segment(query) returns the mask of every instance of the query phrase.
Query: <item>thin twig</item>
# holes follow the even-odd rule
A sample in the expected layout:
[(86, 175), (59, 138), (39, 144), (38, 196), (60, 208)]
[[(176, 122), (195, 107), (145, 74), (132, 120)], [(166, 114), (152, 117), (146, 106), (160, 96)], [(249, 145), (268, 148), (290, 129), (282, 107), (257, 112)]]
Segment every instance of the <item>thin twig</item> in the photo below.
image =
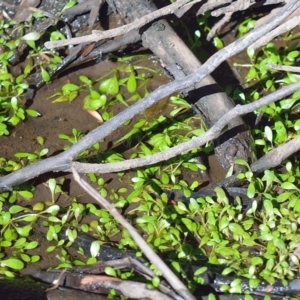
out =
[(132, 119), (136, 115), (142, 112), (164, 98), (177, 91), (182, 90), (202, 80), (219, 66), (225, 60), (247, 48), (262, 36), (271, 30), (275, 28), (295, 10), (300, 6), (300, 1), (296, 0), (290, 0), (278, 13), (265, 24), (253, 30), (245, 36), (220, 50), (210, 58), (194, 73), (181, 79), (171, 82), (160, 87), (146, 97), (142, 101), (137, 102), (94, 130), (85, 136), (76, 144), (66, 151), (53, 157), (48, 158), (31, 165), (0, 178), (0, 190), (11, 190), (13, 186), (24, 182), (47, 172), (54, 171), (64, 171), (68, 170), (73, 159), (77, 157), (81, 152), (93, 146), (94, 144), (103, 139), (127, 121)]
[(195, 298), (180, 280), (176, 276), (160, 257), (154, 252), (139, 234), (136, 230), (118, 211), (114, 206), (103, 197), (91, 186), (84, 180), (82, 179), (74, 168), (72, 169), (73, 176), (76, 182), (104, 208), (127, 230), (133, 239), (149, 260), (159, 269), (161, 273), (174, 289), (177, 293), (183, 297), (183, 299), (195, 299)]
[(290, 66), (283, 65), (279, 65), (275, 64), (267, 63), (266, 66), (268, 68), (276, 70), (281, 71), (291, 72), (300, 73), (300, 67)]
[(49, 41), (44, 44), (47, 48), (51, 49), (68, 45), (73, 44), (77, 44), (89, 42), (94, 42), (118, 36), (129, 32), (133, 30), (136, 30), (156, 19), (160, 17), (174, 13), (178, 9), (189, 2), (191, 0), (177, 0), (176, 2), (153, 12), (145, 16), (144, 16), (129, 24), (127, 24), (117, 28), (105, 31), (95, 30), (92, 31), (92, 34), (86, 36), (78, 37), (67, 40), (57, 41), (52, 41), (54, 42)]
[(220, 120), (205, 133), (203, 135), (194, 138), (189, 141), (173, 147), (165, 151), (148, 156), (114, 163), (100, 164), (93, 164), (76, 162), (72, 162), (72, 166), (80, 173), (100, 173), (102, 174), (122, 171), (158, 163), (164, 161), (191, 150), (194, 148), (199, 147), (216, 138), (221, 134), (224, 127), (234, 118), (238, 116), (244, 115), (269, 104), (282, 99), (282, 98), (291, 94), (299, 90), (300, 88), (300, 81), (291, 85), (285, 87), (252, 103), (244, 105), (238, 105), (225, 114)]
[(254, 49), (256, 49), (265, 45), (270, 41), (272, 40), (278, 36), (295, 28), (295, 27), (299, 26), (300, 22), (300, 18), (298, 14), (297, 16), (293, 17), (292, 19), (288, 20), (284, 23), (268, 33), (250, 46)]

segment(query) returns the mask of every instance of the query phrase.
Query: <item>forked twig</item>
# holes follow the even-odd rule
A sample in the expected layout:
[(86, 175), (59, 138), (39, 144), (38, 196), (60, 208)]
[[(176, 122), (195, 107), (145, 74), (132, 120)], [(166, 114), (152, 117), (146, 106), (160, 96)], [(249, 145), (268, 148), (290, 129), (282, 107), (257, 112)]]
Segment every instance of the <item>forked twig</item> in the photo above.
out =
[(205, 133), (188, 141), (175, 146), (165, 151), (146, 156), (141, 158), (137, 158), (119, 162), (103, 164), (72, 162), (71, 166), (81, 173), (109, 173), (123, 171), (157, 163), (167, 160), (191, 150), (194, 148), (199, 147), (219, 137), (224, 127), (235, 117), (244, 115), (283, 98), (299, 90), (300, 90), (300, 81), (293, 84), (282, 88), (264, 97), (259, 100), (249, 104), (241, 105), (236, 106), (229, 111), (213, 126)]
[[(220, 50), (205, 62), (196, 72), (181, 79), (171, 82), (160, 87), (146, 97), (142, 100), (134, 104), (94, 130), (85, 136), (76, 144), (66, 151), (57, 155), (38, 162), (0, 178), (0, 191), (5, 190), (12, 190), (12, 187), (23, 182), (50, 171), (66, 171), (70, 169), (71, 162), (78, 156), (78, 154), (92, 146), (99, 141), (103, 139), (127, 121), (132, 119), (136, 115), (156, 103), (161, 99), (175, 92), (186, 88), (202, 80), (224, 61), (230, 57), (238, 53), (248, 47), (261, 37), (271, 30), (275, 28), (295, 10), (300, 6), (300, 1), (296, 0), (290, 0), (278, 13), (265, 24), (253, 30), (245, 36)], [(195, 143), (195, 148), (199, 145)]]
[(171, 270), (165, 263), (149, 246), (130, 223), (122, 216), (114, 206), (103, 197), (89, 184), (83, 179), (82, 179), (74, 168), (72, 168), (73, 178), (74, 176), (75, 181), (105, 209), (127, 230), (133, 239), (146, 256), (157, 268), (177, 293), (187, 300), (191, 300), (195, 299), (195, 298), (182, 282), (181, 282)]
[(177, 0), (176, 2), (153, 12), (140, 18), (133, 22), (117, 28), (105, 31), (95, 30), (92, 31), (92, 34), (85, 36), (73, 38), (68, 40), (54, 41), (53, 42), (49, 41), (44, 44), (49, 49), (60, 47), (72, 44), (77, 44), (89, 42), (94, 42), (109, 38), (115, 37), (129, 32), (138, 29), (156, 19), (160, 17), (174, 13), (178, 9), (189, 2), (191, 0)]

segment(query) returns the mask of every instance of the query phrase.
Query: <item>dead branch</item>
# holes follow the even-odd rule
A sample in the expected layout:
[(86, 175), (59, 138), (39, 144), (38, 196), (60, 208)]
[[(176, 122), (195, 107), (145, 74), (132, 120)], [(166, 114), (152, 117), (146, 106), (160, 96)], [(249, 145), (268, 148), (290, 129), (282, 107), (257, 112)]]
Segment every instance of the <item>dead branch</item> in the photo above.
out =
[(219, 22), (215, 24), (208, 34), (207, 37), (207, 41), (211, 40), (222, 26), (229, 21), (233, 13), (237, 12), (238, 11), (242, 11), (246, 10), (251, 7), (254, 3), (253, 1), (249, 0), (241, 0), (243, 1), (238, 1), (234, 2), (227, 6), (223, 8), (223, 7), (211, 12), (212, 16), (213, 16), (217, 17), (223, 14), (224, 14), (224, 16)]
[[(224, 4), (232, 3), (233, 0), (212, 0), (214, 1), (209, 1), (203, 4), (199, 10), (197, 11), (196, 15), (204, 14), (207, 11), (211, 11), (217, 8), (218, 7), (226, 5)], [(179, 18), (180, 18), (188, 11), (194, 6), (195, 2), (190, 2), (192, 3), (189, 3), (180, 8), (176, 11), (173, 13)]]
[[(263, 17), (257, 20), (255, 25), (256, 27), (259, 26), (267, 21), (277, 13), (280, 8), (280, 7), (273, 9), (270, 13)], [(294, 18), (292, 17), (299, 15), (299, 9), (296, 9), (290, 16), (290, 18)], [(271, 4), (275, 4), (289, 1), (287, 0), (280, 0), (278, 1), (273, 1), (276, 3), (268, 3)], [(264, 5), (267, 5), (265, 2)], [(267, 2), (269, 2), (268, 0)]]
[(251, 167), (254, 172), (260, 172), (264, 170), (273, 168), (279, 165), (286, 159), (293, 154), (297, 152), (300, 148), (300, 137), (297, 137), (283, 145), (280, 146), (272, 150), (260, 159), (252, 164)]
[[(283, 145), (277, 147), (277, 148), (273, 149), (258, 160), (250, 165), (252, 172), (256, 173), (260, 173), (266, 170), (279, 166), (282, 162), (300, 149), (300, 137), (296, 137), (296, 138), (290, 141)], [(235, 186), (243, 182), (237, 178), (237, 174), (232, 176), (228, 177), (223, 180), (216, 183), (209, 187), (213, 189), (218, 186), (226, 187)]]
[[(0, 179), (0, 190), (11, 190), (13, 186), (17, 185), (47, 172), (54, 171), (64, 171), (69, 169), (72, 161), (83, 151), (91, 147), (100, 140), (103, 139), (127, 121), (162, 99), (177, 91), (184, 89), (200, 81), (213, 71), (225, 60), (247, 48), (262, 36), (275, 28), (295, 10), (300, 6), (300, 1), (296, 0), (292, 0), (287, 4), (271, 19), (265, 24), (255, 29), (245, 36), (220, 50), (209, 59), (194, 73), (181, 79), (171, 82), (160, 87), (142, 100), (134, 104), (116, 116), (92, 131), (84, 137), (76, 144), (66, 151), (54, 157), (50, 157), (5, 176)], [(194, 147), (198, 147), (196, 143)]]
[[(283, 88), (252, 103), (244, 105), (238, 105), (227, 113), (213, 126), (205, 133), (202, 136), (194, 138), (189, 141), (173, 147), (163, 152), (141, 158), (138, 158), (116, 163), (98, 164), (94, 164), (74, 162), (71, 164), (79, 173), (98, 173), (102, 174), (107, 173), (117, 172), (154, 164), (167, 160), (191, 150), (194, 148), (199, 147), (218, 137), (222, 132), (223, 129), (233, 118), (252, 112), (257, 109), (279, 100), (295, 92), (300, 89), (300, 82), (299, 82)], [(286, 148), (283, 148), (285, 153), (286, 154), (295, 152), (286, 152)], [(278, 164), (282, 162), (282, 160), (275, 160)], [(276, 153), (281, 152), (279, 149)], [(255, 162), (253, 165), (258, 166)], [(70, 171), (71, 167), (67, 170)]]
[(102, 275), (85, 275), (80, 279), (80, 284), (77, 288), (81, 290), (86, 291), (92, 293), (108, 293), (111, 289), (115, 290), (118, 295), (122, 295), (131, 299), (145, 299), (154, 300), (158, 299), (163, 300), (171, 300), (174, 299), (154, 289), (148, 289), (147, 284), (128, 280), (117, 280), (111, 277), (104, 279)]
[(241, 1), (236, 1), (227, 6), (223, 8), (220, 8), (212, 12), (212, 16), (218, 17), (219, 16), (223, 14), (229, 14), (227, 13), (233, 14), (234, 12), (247, 10), (250, 7), (255, 3), (251, 0), (239, 0)]
[(183, 297), (183, 299), (195, 299), (194, 297), (181, 281), (175, 275), (164, 262), (149, 246), (139, 234), (136, 230), (118, 211), (112, 204), (103, 197), (91, 186), (87, 182), (81, 178), (74, 168), (72, 170), (75, 181), (105, 209), (128, 231), (130, 235), (145, 255), (160, 271), (164, 277), (170, 284), (177, 293)]
[[(283, 0), (269, 0), (265, 1), (261, 4), (258, 4), (257, 2), (249, 0), (240, 0), (236, 1), (230, 0), (215, 0), (213, 1), (209, 1), (201, 6), (195, 15), (200, 15), (206, 13), (204, 12), (211, 11), (212, 16), (216, 17), (220, 16), (224, 14), (224, 17), (218, 22), (214, 25), (210, 31), (207, 36), (207, 40), (211, 40), (216, 34), (223, 26), (225, 24), (229, 21), (233, 13), (239, 11), (243, 11), (255, 5), (262, 5), (262, 6), (278, 4), (287, 2)], [(191, 9), (194, 3), (189, 3), (174, 12), (177, 17), (181, 17), (190, 9)], [(269, 15), (261, 19), (269, 18), (273, 15), (269, 16)], [(256, 25), (258, 26), (264, 22), (262, 22)], [(230, 4), (226, 6), (225, 4)]]
[(189, 0), (178, 0), (176, 2), (147, 15), (131, 23), (118, 28), (113, 29), (105, 31), (93, 30), (91, 35), (73, 38), (69, 40), (58, 41), (52, 42), (47, 42), (43, 45), (48, 48), (51, 49), (68, 45), (73, 44), (77, 44), (89, 42), (94, 42), (109, 38), (115, 37), (129, 32), (133, 30), (136, 30), (156, 19), (160, 17), (174, 13), (177, 9), (181, 7), (185, 4), (189, 2)]
[[(270, 41), (272, 40), (281, 34), (282, 34), (291, 30), (298, 26), (300, 24), (300, 20), (299, 15), (298, 15), (287, 21), (273, 30), (268, 33), (263, 37), (251, 45), (252, 48), (256, 49), (265, 45)], [(298, 13), (300, 14), (300, 9)]]
[(268, 68), (276, 70), (281, 71), (291, 72), (300, 73), (300, 67), (288, 66), (284, 65), (280, 65), (272, 64), (269, 63), (265, 65), (268, 67)]

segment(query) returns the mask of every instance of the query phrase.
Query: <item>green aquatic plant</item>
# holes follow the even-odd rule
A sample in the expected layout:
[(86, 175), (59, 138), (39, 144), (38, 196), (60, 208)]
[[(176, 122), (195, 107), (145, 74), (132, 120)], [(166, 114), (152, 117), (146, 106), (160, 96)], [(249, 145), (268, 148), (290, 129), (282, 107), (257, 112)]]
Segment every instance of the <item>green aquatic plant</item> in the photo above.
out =
[[(45, 51), (41, 45), (41, 36), (37, 31), (32, 31), (32, 24), (18, 23), (12, 20), (8, 21), (0, 19), (0, 31), (1, 35), (0, 42), (0, 79), (1, 83), (0, 88), (0, 136), (5, 135), (9, 135), (9, 126), (15, 126), (29, 117), (37, 117), (41, 115), (36, 111), (25, 107), (26, 97), (26, 92), (29, 87), (27, 79), (30, 75), (36, 72), (41, 72), (42, 79), (46, 82), (50, 82), (50, 76), (47, 69), (55, 69), (61, 60), (60, 56), (54, 51)], [(24, 42), (31, 49), (24, 63), (24, 67), (20, 68), (20, 74), (16, 75), (14, 74), (11, 62), (18, 53), (19, 47), (23, 47)], [(55, 33), (52, 38), (61, 38)]]
[[(158, 72), (142, 65), (143, 57), (138, 61), (131, 62), (132, 57), (127, 58), (122, 58), (121, 65), (117, 67), (110, 72), (95, 80), (90, 79), (85, 75), (80, 75), (79, 79), (82, 83), (82, 85), (70, 83), (63, 85), (60, 91), (52, 95), (49, 99), (55, 98), (52, 103), (65, 102), (72, 102), (77, 97), (80, 92), (88, 93), (88, 95), (84, 97), (83, 104), (83, 109), (91, 111), (95, 111), (102, 110), (101, 117), (99, 117), (100, 121), (109, 119), (113, 116), (108, 110), (108, 108), (113, 106), (118, 102), (128, 107), (128, 103), (134, 101), (138, 101), (148, 94), (147, 85), (150, 76), (140, 72), (143, 70), (154, 75), (158, 75)], [(126, 96), (126, 101), (124, 100)]]

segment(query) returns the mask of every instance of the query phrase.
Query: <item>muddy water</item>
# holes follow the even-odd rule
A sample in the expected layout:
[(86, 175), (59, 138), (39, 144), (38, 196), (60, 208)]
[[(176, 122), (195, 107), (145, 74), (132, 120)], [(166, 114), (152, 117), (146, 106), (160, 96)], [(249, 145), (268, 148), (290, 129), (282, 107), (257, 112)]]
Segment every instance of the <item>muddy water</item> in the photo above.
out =
[[(34, 118), (30, 118), (16, 127), (13, 131), (11, 136), (1, 138), (5, 147), (0, 149), (0, 155), (8, 158), (12, 157), (15, 152), (22, 151), (32, 152), (38, 149), (44, 148), (48, 148), (50, 155), (62, 150), (64, 145), (68, 142), (59, 139), (58, 135), (62, 133), (70, 135), (73, 127), (85, 133), (99, 126), (98, 121), (82, 109), (83, 103), (83, 98), (86, 94), (82, 93), (71, 103), (67, 102), (59, 103), (52, 103), (49, 97), (60, 91), (62, 86), (69, 82), (80, 84), (78, 79), (79, 75), (84, 74), (92, 78), (98, 78), (116, 66), (112, 63), (106, 61), (92, 67), (72, 72), (72, 73), (55, 80), (51, 83), (43, 87), (37, 92), (30, 109), (34, 109), (40, 113), (42, 117)], [(41, 136), (45, 138), (45, 146), (39, 146), (35, 141), (36, 136)]]

